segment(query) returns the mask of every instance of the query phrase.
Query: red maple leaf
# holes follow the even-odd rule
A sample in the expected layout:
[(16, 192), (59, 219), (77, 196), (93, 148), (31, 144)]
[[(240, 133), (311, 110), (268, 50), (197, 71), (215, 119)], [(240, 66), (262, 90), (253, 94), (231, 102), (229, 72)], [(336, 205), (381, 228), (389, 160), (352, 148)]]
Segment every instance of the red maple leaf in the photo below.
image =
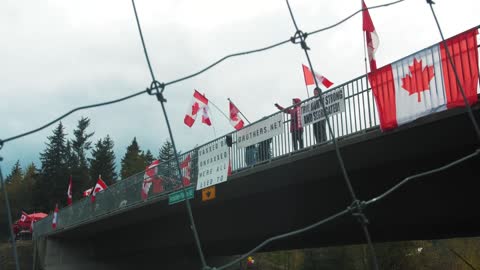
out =
[(196, 101), (192, 106), (192, 115), (194, 115), (199, 111), (199, 107), (200, 108), (198, 103)]
[(417, 102), (421, 102), (421, 97), (420, 93), (424, 91), (429, 90), (429, 84), (431, 80), (434, 76), (434, 66), (427, 66), (422, 69), (422, 60), (417, 61), (416, 57), (414, 60), (413, 66), (409, 66), (409, 71), (410, 69), (411, 74), (405, 76), (402, 80), (402, 88), (409, 92), (409, 95), (418, 94)]

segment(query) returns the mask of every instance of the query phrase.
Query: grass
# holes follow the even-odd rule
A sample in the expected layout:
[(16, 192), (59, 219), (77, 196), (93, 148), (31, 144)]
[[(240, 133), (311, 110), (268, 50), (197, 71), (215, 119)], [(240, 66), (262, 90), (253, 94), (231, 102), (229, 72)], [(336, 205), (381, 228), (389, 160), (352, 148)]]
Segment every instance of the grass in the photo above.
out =
[[(33, 258), (32, 256), (33, 252), (32, 247), (32, 240), (25, 240), (16, 242), (17, 246), (17, 251), (19, 259), (20, 269), (32, 269)], [(0, 242), (0, 269), (5, 270), (15, 270), (15, 262), (13, 257), (12, 248), (12, 244), (5, 242)]]

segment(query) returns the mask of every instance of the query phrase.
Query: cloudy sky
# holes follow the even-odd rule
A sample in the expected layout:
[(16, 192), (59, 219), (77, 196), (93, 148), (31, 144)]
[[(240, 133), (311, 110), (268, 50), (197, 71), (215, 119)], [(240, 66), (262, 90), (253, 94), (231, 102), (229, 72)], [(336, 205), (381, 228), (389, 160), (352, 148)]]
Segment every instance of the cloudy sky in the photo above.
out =
[[(35, 128), (75, 107), (115, 99), (145, 89), (151, 81), (138, 34), (131, 2), (127, 0), (84, 0), (80, 1), (52, 0), (44, 1), (4, 0), (0, 12), (0, 138), (4, 139)], [(236, 1), (214, 0), (193, 1), (177, 0), (137, 0), (136, 4), (154, 71), (158, 81), (167, 82), (197, 71), (227, 54), (263, 47), (289, 38), (295, 32), (284, 0), (250, 0)], [(227, 100), (229, 96), (251, 121), (275, 112), (274, 102), (289, 106), (292, 97), (306, 98), (301, 65), (306, 62), (303, 52), (298, 46), (290, 43), (269, 51), (228, 60), (199, 76), (166, 88), (167, 108), (178, 148), (184, 151), (231, 131), (232, 127), (220, 113), (211, 108), (215, 130), (197, 123), (190, 129), (183, 124), (183, 119), (195, 87), (223, 110), (228, 111)], [(128, 144), (136, 136), (142, 149), (149, 149), (155, 154), (168, 136), (160, 105), (153, 96), (143, 95), (116, 105), (78, 112), (62, 120), (70, 137), (78, 119), (83, 115), (91, 119), (91, 131), (95, 131), (94, 141), (109, 134), (115, 141), (115, 150), (118, 160), (122, 157)], [(398, 5), (372, 10), (371, 15), (380, 38), (380, 47), (377, 52), (377, 64), (382, 66), (439, 41), (439, 34), (428, 5), (422, 0), (407, 0)], [(358, 15), (340, 26), (308, 38), (312, 59), (316, 70), (338, 84), (364, 74), (361, 16)], [(291, 0), (291, 4), (301, 30), (308, 32), (330, 25), (358, 10), (362, 6), (359, 0), (328, 1), (324, 0)], [(479, 24), (480, 0), (438, 1), (435, 8), (445, 35), (448, 37)], [(4, 159), (1, 166), (4, 173), (8, 173), (17, 159), (24, 166), (33, 161), (39, 166), (38, 154), (44, 150), (46, 138), (51, 134), (52, 126), (36, 134), (6, 143), (0, 154)], [(387, 0), (365, 0), (368, 6), (387, 3)]]

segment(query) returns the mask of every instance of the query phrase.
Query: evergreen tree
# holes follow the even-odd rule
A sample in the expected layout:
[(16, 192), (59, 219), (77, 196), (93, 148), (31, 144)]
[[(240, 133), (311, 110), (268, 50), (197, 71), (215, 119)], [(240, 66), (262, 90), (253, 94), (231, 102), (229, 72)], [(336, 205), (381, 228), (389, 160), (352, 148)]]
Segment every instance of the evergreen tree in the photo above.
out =
[(63, 124), (60, 122), (57, 127), (53, 130), (53, 134), (47, 138), (46, 149), (40, 154), (40, 158), (42, 165), (39, 179), (35, 182), (34, 189), (34, 207), (41, 211), (48, 211), (52, 209), (57, 202), (62, 204), (66, 202), (66, 197), (65, 193), (68, 186), (68, 168), (66, 168), (66, 157), (67, 151), (65, 134)]
[(145, 163), (144, 155), (139, 146), (135, 137), (132, 142), (127, 148), (127, 151), (124, 157), (122, 158), (121, 163), (122, 168), (121, 169), (121, 175), (122, 179), (126, 179), (128, 177), (145, 170)]
[(39, 174), (38, 170), (33, 162), (26, 168), (22, 183), (22, 188), (21, 188), (23, 196), (22, 203), (24, 209), (30, 212), (39, 212), (34, 209), (33, 204), (33, 187)]
[(20, 200), (19, 195), (21, 195), (21, 188), (23, 177), (23, 171), (18, 160), (13, 167), (8, 177), (8, 182), (6, 186), (5, 186), (9, 195), (9, 199), (11, 208), (12, 217), (14, 218), (21, 212), (22, 206)]
[(177, 173), (176, 173), (178, 170), (175, 158), (175, 153), (172, 142), (166, 140), (160, 149), (158, 158), (160, 161), (159, 170), (160, 168), (160, 174), (165, 177), (170, 178), (176, 178)]
[(159, 151), (159, 154), (158, 159), (163, 163), (170, 160), (173, 160), (175, 156), (174, 153), (175, 153), (174, 151), (173, 144), (169, 141), (167, 140), (162, 146)]
[[(78, 122), (76, 129), (73, 132), (74, 138), (71, 142), (71, 147), (72, 151), (70, 156), (71, 160), (70, 162), (66, 161), (71, 165), (72, 184), (75, 188), (74, 187), (72, 191), (74, 199), (81, 197), (84, 190), (90, 187), (91, 183), (90, 178), (90, 174), (86, 155), (91, 148), (91, 144), (90, 139), (94, 133), (88, 133), (86, 131), (90, 124), (90, 118), (82, 117)], [(67, 154), (68, 157), (68, 151)]]
[(108, 186), (109, 185), (113, 184), (117, 179), (116, 167), (115, 162), (115, 155), (113, 150), (114, 144), (113, 140), (107, 135), (103, 140), (99, 139), (95, 145), (94, 149), (92, 151), (92, 157), (93, 158), (89, 159), (90, 163), (90, 175), (92, 180), (90, 184), (92, 187), (97, 180), (99, 175), (102, 175), (102, 178)]
[(6, 177), (6, 181), (4, 181), (8, 184), (11, 184), (15, 182), (21, 183), (19, 182), (21, 182), (23, 178), (23, 174), (19, 159), (17, 161), (13, 167), (11, 173)]
[(147, 150), (146, 154), (145, 152), (143, 159), (144, 157), (145, 163), (145, 167), (151, 164), (155, 159), (155, 158), (152, 154), (150, 150)]

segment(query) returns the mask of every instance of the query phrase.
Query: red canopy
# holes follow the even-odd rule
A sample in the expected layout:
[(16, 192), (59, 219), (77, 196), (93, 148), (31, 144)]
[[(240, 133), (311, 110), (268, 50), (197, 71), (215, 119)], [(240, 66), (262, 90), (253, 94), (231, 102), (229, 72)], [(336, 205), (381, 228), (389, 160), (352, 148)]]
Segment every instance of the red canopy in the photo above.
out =
[(41, 213), (35, 213), (27, 215), (29, 218), (35, 220), (33, 221), (37, 221), (44, 218), (48, 216), (48, 214), (40, 212)]
[(44, 218), (48, 216), (47, 214), (41, 212), (39, 213), (28, 214), (27, 213), (26, 218), (24, 221), (18, 220), (14, 223), (22, 229), (29, 229), (31, 225), (32, 221), (35, 222)]

